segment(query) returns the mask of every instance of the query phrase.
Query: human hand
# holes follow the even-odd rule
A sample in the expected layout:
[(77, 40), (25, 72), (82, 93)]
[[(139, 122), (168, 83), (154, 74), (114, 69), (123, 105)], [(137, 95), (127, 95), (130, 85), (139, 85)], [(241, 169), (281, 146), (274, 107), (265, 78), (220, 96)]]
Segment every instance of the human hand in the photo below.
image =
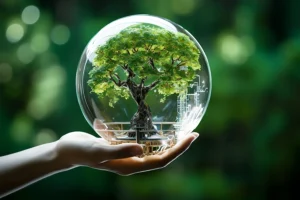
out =
[(147, 156), (143, 158), (135, 157), (143, 153), (142, 147), (138, 144), (131, 144), (109, 145), (104, 139), (95, 137), (86, 133), (80, 132), (72, 132), (61, 137), (58, 141), (41, 145), (19, 152), (9, 155), (0, 157), (0, 198), (9, 194), (46, 177), (73, 167), (80, 166), (87, 166), (98, 169), (110, 171), (122, 175), (127, 175), (161, 168), (167, 165), (185, 151), (199, 134), (189, 134), (173, 147), (157, 155)]
[(158, 154), (154, 155), (146, 156), (141, 158), (139, 157), (130, 157), (130, 158), (110, 160), (99, 164), (97, 168), (100, 169), (110, 171), (116, 173), (120, 175), (130, 175), (147, 171), (155, 170), (160, 169), (165, 167), (173, 161), (188, 149), (193, 141), (200, 135), (194, 132), (187, 135), (175, 145), (171, 148)]
[(100, 164), (108, 160), (125, 158), (135, 156), (140, 156), (143, 152), (142, 147), (138, 144), (133, 144), (109, 145), (107, 141), (102, 138), (97, 138), (89, 134), (82, 132), (72, 132), (65, 135), (58, 140), (56, 145), (57, 159), (63, 165), (67, 168), (79, 166), (87, 166), (95, 168)]
[(194, 140), (198, 137), (198, 133), (192, 133), (187, 135), (173, 147), (156, 155), (147, 156), (142, 158), (136, 157), (143, 153), (142, 147), (138, 144), (130, 143), (132, 144), (109, 145), (104, 139), (95, 137), (89, 134), (81, 132), (72, 132), (64, 136), (58, 141), (56, 146), (58, 158), (68, 168), (79, 166), (87, 166), (116, 173), (120, 175), (129, 175), (146, 171), (158, 169), (165, 167), (185, 151), (186, 151)]

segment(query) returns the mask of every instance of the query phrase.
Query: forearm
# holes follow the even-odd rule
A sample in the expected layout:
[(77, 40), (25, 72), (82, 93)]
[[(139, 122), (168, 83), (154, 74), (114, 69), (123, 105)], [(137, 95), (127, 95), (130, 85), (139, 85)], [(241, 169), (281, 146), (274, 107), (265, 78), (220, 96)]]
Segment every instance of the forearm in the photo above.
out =
[(6, 156), (0, 157), (0, 198), (24, 187), (41, 179), (53, 174), (67, 169), (68, 167), (58, 158), (56, 150), (56, 142), (55, 142), (42, 145), (26, 150)]
[(114, 172), (118, 174), (127, 175), (154, 169), (158, 169), (165, 166), (175, 159), (186, 150), (199, 134), (190, 134), (180, 141), (175, 146), (159, 155), (155, 155), (143, 158), (135, 157), (143, 154), (143, 148), (138, 144), (130, 144), (110, 145), (104, 140), (82, 132), (72, 132), (65, 135), (55, 142), (38, 146), (30, 149), (6, 156), (0, 157), (0, 198), (26, 186), (50, 175), (69, 169), (76, 166), (86, 166), (103, 170)]

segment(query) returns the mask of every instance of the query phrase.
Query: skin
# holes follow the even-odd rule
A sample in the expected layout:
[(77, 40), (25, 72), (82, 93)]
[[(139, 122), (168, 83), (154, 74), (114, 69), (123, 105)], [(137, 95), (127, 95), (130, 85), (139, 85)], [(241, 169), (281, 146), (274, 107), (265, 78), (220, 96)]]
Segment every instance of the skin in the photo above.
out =
[(163, 152), (158, 155), (154, 155), (141, 158), (137, 157), (142, 154), (142, 147), (137, 144), (133, 144), (109, 145), (104, 139), (95, 137), (89, 134), (82, 132), (72, 132), (65, 135), (55, 142), (45, 144), (6, 156), (0, 157), (0, 198), (14, 192), (51, 175), (81, 166), (85, 166), (101, 170), (109, 171), (117, 174), (126, 176), (138, 173), (162, 168), (166, 166), (188, 149), (191, 144), (199, 135), (198, 133), (192, 133), (187, 135), (173, 147)]

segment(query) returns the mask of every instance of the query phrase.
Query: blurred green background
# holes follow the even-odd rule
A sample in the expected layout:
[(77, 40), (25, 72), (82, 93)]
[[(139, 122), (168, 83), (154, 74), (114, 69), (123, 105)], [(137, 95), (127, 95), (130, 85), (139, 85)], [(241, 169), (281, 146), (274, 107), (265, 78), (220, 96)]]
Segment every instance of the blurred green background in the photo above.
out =
[(0, 155), (4, 155), (58, 139), (67, 132), (79, 130), (96, 135), (84, 118), (77, 103), (75, 84), (76, 68), (82, 52), (91, 37), (109, 22), (128, 15), (146, 13), (167, 18), (183, 26), (195, 36), (202, 46), (210, 62), (213, 80), (212, 98), (206, 114), (196, 131), (200, 132), (200, 137), (183, 156), (162, 170), (125, 177), (106, 172), (85, 168), (80, 168), (50, 177), (5, 198), (6, 199), (197, 199), (291, 199), (298, 189), (300, 128), (299, 112), (300, 88), (300, 1), (296, 0), (131, 0), (82, 1), (76, 0), (53, 1), (31, 0), (0, 0)]

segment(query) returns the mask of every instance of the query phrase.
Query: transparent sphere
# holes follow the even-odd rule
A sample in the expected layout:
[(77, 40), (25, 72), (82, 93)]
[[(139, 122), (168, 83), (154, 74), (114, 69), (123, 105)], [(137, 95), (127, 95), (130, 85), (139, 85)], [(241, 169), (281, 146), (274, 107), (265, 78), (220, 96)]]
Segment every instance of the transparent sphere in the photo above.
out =
[(144, 149), (144, 156), (158, 153), (172, 147), (185, 135), (193, 131), (199, 124), (208, 106), (211, 90), (211, 76), (208, 62), (205, 54), (199, 43), (190, 33), (180, 26), (168, 20), (159, 17), (147, 15), (133, 15), (116, 20), (105, 26), (90, 40), (81, 57), (77, 71), (76, 84), (77, 97), (82, 111), (88, 123), (92, 126), (96, 133), (112, 145), (124, 143), (140, 143)]

